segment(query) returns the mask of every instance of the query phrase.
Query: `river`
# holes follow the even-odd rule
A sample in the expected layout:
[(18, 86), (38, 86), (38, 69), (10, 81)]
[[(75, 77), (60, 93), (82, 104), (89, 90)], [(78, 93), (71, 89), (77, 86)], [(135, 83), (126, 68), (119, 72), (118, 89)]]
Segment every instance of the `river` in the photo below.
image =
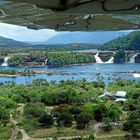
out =
[[(108, 83), (120, 77), (120, 78), (133, 80), (140, 81), (140, 78), (138, 77), (134, 77), (133, 73), (138, 72), (136, 73), (140, 73), (140, 64), (131, 63), (119, 64), (97, 64), (93, 63), (95, 64), (88, 64), (76, 66), (68, 66), (53, 68), (46, 67), (36, 68), (28, 68), (31, 70), (43, 71), (42, 70), (52, 71), (63, 72), (72, 73), (74, 74), (64, 75), (54, 75), (50, 76), (48, 75), (42, 74), (31, 76), (27, 76), (9, 77), (0, 77), (0, 82), (11, 81), (17, 82), (15, 83), (18, 84), (31, 84), (33, 80), (37, 79), (38, 78), (44, 78), (49, 81), (54, 80), (57, 82), (61, 81), (62, 80), (74, 79), (77, 80), (85, 78), (89, 81), (96, 81), (100, 79), (101, 79), (107, 83)], [(0, 67), (0, 70), (4, 70), (15, 69), (19, 71), (21, 71), (25, 70), (25, 68), (21, 68), (5, 67)]]

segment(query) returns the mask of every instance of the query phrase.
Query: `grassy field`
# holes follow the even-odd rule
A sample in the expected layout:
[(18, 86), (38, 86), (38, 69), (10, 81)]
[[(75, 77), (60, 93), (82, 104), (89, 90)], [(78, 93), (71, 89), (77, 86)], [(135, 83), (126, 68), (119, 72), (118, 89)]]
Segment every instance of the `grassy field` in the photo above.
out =
[[(74, 128), (60, 128), (60, 129), (53, 127), (54, 128), (46, 129), (36, 129), (36, 130), (32, 132), (30, 136), (36, 138), (40, 138), (55, 137), (64, 137), (79, 136), (83, 136), (94, 135), (94, 131), (92, 130), (78, 130), (73, 127)], [(127, 133), (123, 131), (118, 129), (114, 129), (114, 130), (109, 132), (105, 132), (101, 131), (97, 133), (96, 138), (97, 136), (97, 140), (123, 140), (123, 136), (127, 134)]]
[(8, 140), (10, 137), (12, 133), (11, 128), (12, 127), (8, 126), (4, 127), (0, 126), (0, 140)]
[(92, 135), (94, 134), (94, 131), (79, 130), (78, 130), (74, 128), (60, 128), (52, 127), (54, 128), (46, 129), (36, 129), (35, 132), (34, 130), (30, 136), (36, 138), (40, 138), (55, 137), (63, 137), (67, 136), (65, 137), (73, 136)]

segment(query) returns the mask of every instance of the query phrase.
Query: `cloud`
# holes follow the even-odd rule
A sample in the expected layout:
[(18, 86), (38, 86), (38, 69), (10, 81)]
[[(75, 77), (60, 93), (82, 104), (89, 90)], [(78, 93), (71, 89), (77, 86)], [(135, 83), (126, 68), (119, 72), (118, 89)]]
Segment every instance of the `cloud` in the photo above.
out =
[(40, 30), (36, 30), (28, 29), (25, 27), (24, 27), (13, 25), (2, 23), (0, 23), (0, 36), (2, 36), (8, 38), (9, 38), (20, 41), (31, 42), (45, 41), (51, 38), (52, 37), (56, 36), (58, 33), (53, 30), (46, 29)]
[[(25, 27), (13, 25), (2, 23), (0, 23), (0, 36), (1, 36), (19, 41), (37, 43), (44, 42), (46, 43), (51, 40), (52, 42), (51, 41), (52, 45), (54, 42), (57, 43), (64, 43), (69, 42), (73, 43), (74, 42), (78, 42), (79, 40), (79, 43), (82, 42), (90, 43), (91, 41), (97, 43), (103, 43), (107, 41), (118, 37), (119, 36), (124, 35), (128, 33), (134, 31), (132, 30), (112, 31), (100, 32), (57, 32), (53, 30), (47, 29), (37, 30), (29, 29)], [(62, 38), (61, 36), (62, 34)]]

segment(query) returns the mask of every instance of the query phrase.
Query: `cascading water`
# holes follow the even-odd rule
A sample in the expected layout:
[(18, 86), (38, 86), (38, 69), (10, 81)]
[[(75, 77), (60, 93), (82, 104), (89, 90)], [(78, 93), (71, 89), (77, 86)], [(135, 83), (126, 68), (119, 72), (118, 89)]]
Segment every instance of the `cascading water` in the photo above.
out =
[(99, 56), (99, 54), (98, 52), (95, 56), (96, 63), (100, 64), (103, 63), (104, 63)]
[(114, 57), (111, 57), (108, 61), (104, 62), (103, 62), (99, 56), (99, 54), (98, 52), (95, 56), (96, 63), (101, 64), (109, 64), (114, 63)]
[(114, 62), (114, 57), (112, 57), (107, 61), (104, 63), (109, 64), (115, 63)]
[(5, 67), (8, 66), (8, 59), (9, 61), (10, 57), (5, 57), (3, 64), (1, 66)]
[(48, 64), (47, 63), (48, 59), (46, 59), (43, 63), (42, 65), (44, 66)]
[(138, 54), (135, 54), (131, 57), (130, 62), (131, 63), (135, 63), (135, 56), (136, 58)]

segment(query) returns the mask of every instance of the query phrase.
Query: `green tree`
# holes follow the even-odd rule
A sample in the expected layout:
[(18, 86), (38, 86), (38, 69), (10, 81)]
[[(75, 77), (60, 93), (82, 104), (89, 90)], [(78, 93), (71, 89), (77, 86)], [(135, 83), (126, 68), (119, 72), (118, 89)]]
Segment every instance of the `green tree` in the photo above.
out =
[(103, 124), (103, 130), (106, 131), (111, 131), (112, 130), (112, 126), (111, 122), (112, 122), (110, 118), (104, 118), (103, 121), (104, 126)]
[(132, 128), (131, 129), (133, 136), (138, 136), (140, 132), (140, 123), (138, 124), (134, 124)]
[(72, 125), (73, 119), (74, 119), (71, 113), (65, 112), (62, 113), (61, 112), (58, 118), (57, 117), (57, 122), (58, 126), (59, 126), (62, 127), (60, 126), (71, 127)]
[(41, 125), (46, 127), (49, 128), (53, 125), (54, 121), (52, 116), (47, 114), (48, 113), (43, 113), (39, 118), (39, 123), (41, 123)]
[(94, 118), (96, 121), (101, 122), (105, 116), (106, 118), (108, 114), (108, 109), (107, 108), (104, 104), (100, 103), (98, 104), (93, 108), (93, 112)]
[(126, 59), (125, 55), (125, 51), (121, 50), (120, 50), (118, 51), (117, 51), (114, 57), (114, 63), (125, 63)]
[(8, 111), (5, 107), (0, 106), (0, 122), (5, 125), (9, 122), (10, 117), (10, 113)]
[(4, 108), (10, 109), (15, 108), (17, 105), (13, 100), (5, 96), (6, 97), (0, 96), (0, 105), (6, 107)]
[(24, 59), (23, 56), (19, 55), (15, 55), (17, 56), (12, 56), (8, 61), (8, 65), (14, 67), (16, 67), (23, 63)]
[(11, 99), (15, 102), (20, 103), (24, 103), (25, 101), (25, 99), (19, 94), (13, 94), (11, 97)]
[(29, 117), (34, 118), (38, 117), (45, 112), (45, 108), (44, 104), (40, 103), (35, 103), (29, 102), (31, 103), (27, 103), (24, 108), (24, 113), (26, 117)]
[(86, 127), (89, 123), (92, 118), (90, 114), (84, 113), (80, 113), (77, 117), (76, 121), (77, 123), (77, 128), (80, 129), (85, 129)]

